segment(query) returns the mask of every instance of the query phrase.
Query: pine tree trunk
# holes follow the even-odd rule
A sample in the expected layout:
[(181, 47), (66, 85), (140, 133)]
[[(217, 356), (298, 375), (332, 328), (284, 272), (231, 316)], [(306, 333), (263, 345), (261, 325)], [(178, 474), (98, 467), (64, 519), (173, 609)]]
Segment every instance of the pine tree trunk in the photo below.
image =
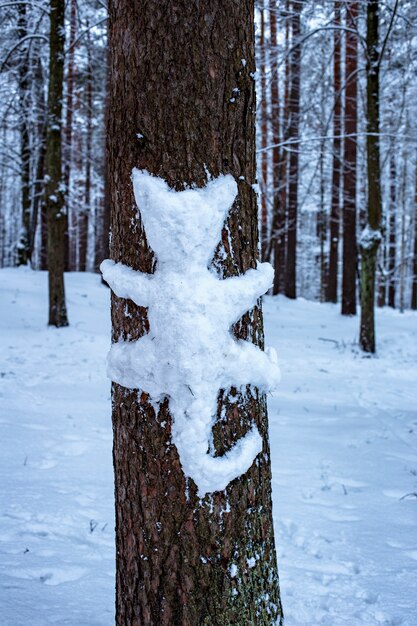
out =
[[(37, 149), (33, 201), (33, 208), (30, 233), (29, 246), (29, 253), (31, 259), (34, 251), (36, 232), (43, 203), (44, 185), (46, 142), (46, 104), (44, 92), (44, 75), (42, 63), (40, 55), (37, 60), (34, 75), (34, 88), (36, 104), (36, 137)], [(38, 266), (43, 270), (47, 269), (46, 251), (47, 241), (46, 236), (44, 239), (45, 248), (42, 250), (42, 223), (41, 225), (41, 248)], [(44, 261), (42, 267), (42, 256), (44, 252)]]
[(266, 86), (266, 54), (267, 48), (265, 38), (265, 9), (264, 2), (261, 3), (261, 28), (260, 47), (261, 65), (260, 69), (261, 77), (261, 146), (262, 150), (261, 161), (261, 189), (262, 193), (261, 200), (261, 255), (263, 260), (267, 257), (268, 241), (268, 222), (267, 199), (268, 173), (268, 154), (267, 150), (268, 140), (268, 106)]
[[(404, 313), (405, 307), (405, 289), (407, 258), (406, 224), (407, 218), (407, 195), (408, 163), (408, 156), (407, 143), (405, 142), (403, 146), (403, 156), (402, 160), (403, 164), (402, 180), (401, 201), (402, 208), (401, 215), (401, 228), (400, 251), (400, 259), (399, 268), (400, 272), (399, 279), (399, 309), (401, 313)], [(409, 125), (408, 112), (406, 112), (405, 135), (408, 136)]]
[[(356, 315), (356, 284), (357, 262), (356, 220), (357, 214), (356, 199), (357, 149), (357, 34), (349, 31), (346, 35), (345, 46), (345, 83), (344, 130), (343, 185), (343, 238), (342, 303), (341, 313), (345, 315)], [(358, 1), (348, 0), (346, 4), (346, 24), (349, 29), (357, 29), (358, 7)]]
[[(165, 179), (177, 191), (191, 184), (201, 187), (207, 182), (207, 170), (214, 176), (231, 172), (238, 183), (239, 192), (212, 266), (223, 276), (237, 275), (256, 264), (258, 237), (256, 198), (252, 185), (256, 180), (255, 157), (254, 23), (253, 4), (238, 0), (213, 0), (209, 5), (181, 0), (110, 0), (111, 99), (108, 135), (112, 232), (111, 257), (141, 271), (153, 272), (154, 258), (145, 241), (134, 200), (131, 179), (132, 168), (136, 166)], [(255, 392), (238, 395), (238, 403), (229, 403), (229, 393), (219, 393), (219, 408), (228, 417), (215, 425), (213, 435), (215, 450), (221, 455), (245, 432), (253, 419), (264, 437), (264, 452), (246, 473), (221, 492), (198, 499), (194, 483), (184, 477), (177, 452), (170, 439), (171, 419), (166, 401), (155, 411), (148, 395), (113, 384), (113, 411), (117, 555), (117, 597), (116, 620), (118, 626), (266, 625), (282, 623), (271, 510), (270, 463), (265, 398)], [(145, 309), (112, 296), (113, 341), (123, 338), (136, 339), (149, 329)], [(256, 306), (251, 316), (247, 313), (235, 327), (236, 336), (263, 343), (262, 310)], [(253, 567), (248, 567), (248, 559), (258, 554)]]
[[(104, 183), (103, 198), (100, 204), (100, 214), (96, 214), (95, 227), (95, 258), (94, 267), (96, 271), (99, 271), (100, 264), (105, 259), (109, 257), (110, 221), (110, 206), (109, 183), (108, 160), (108, 154), (104, 147)], [(106, 65), (107, 69), (106, 74), (105, 99), (105, 106), (104, 123), (106, 128), (108, 127), (110, 110), (109, 76), (110, 68), (109, 49), (107, 46)]]
[(298, 155), (299, 147), (298, 141), (299, 137), (300, 99), (300, 66), (301, 62), (300, 23), (300, 17), (303, 0), (293, 0), (291, 5), (292, 15), (292, 44), (291, 67), (291, 83), (289, 99), (289, 137), (293, 142), (290, 146), (289, 169), (288, 210), (287, 243), (285, 295), (290, 298), (296, 298), (296, 268), (297, 234), (298, 192), (298, 169), (299, 159)]
[(93, 71), (90, 46), (89, 33), (87, 33), (87, 65), (86, 88), (86, 101), (85, 105), (86, 111), (86, 139), (85, 162), (85, 176), (84, 201), (80, 216), (79, 223), (80, 232), (79, 237), (80, 248), (79, 249), (79, 271), (87, 271), (88, 234), (89, 226), (89, 217), (91, 213), (91, 165), (92, 151), (93, 129), (92, 117), (93, 97)]
[[(26, 265), (30, 259), (29, 245), (31, 218), (30, 178), (30, 162), (31, 154), (30, 149), (29, 126), (29, 58), (26, 45), (22, 44), (21, 53), (19, 56), (19, 65), (18, 69), (19, 83), (18, 87), (19, 101), (20, 133), (21, 180), (21, 194), (22, 222), (20, 235), (18, 245), (18, 265)], [(27, 22), (26, 5), (22, 3), (17, 6), (18, 16), (18, 33), (19, 41), (23, 41), (27, 36)]]
[[(270, 7), (270, 13), (274, 12), (274, 20), (271, 24), (271, 37), (275, 60), (273, 82), (271, 87), (273, 122), (273, 142), (274, 146), (273, 159), (273, 209), (271, 243), (273, 251), (274, 267), (275, 273), (274, 277), (273, 294), (284, 293), (285, 289), (286, 243), (286, 171), (287, 161), (284, 147), (278, 148), (281, 138), (279, 99), (279, 84), (277, 38), (276, 14), (278, 10), (275, 0), (271, 0)], [(289, 24), (287, 19), (286, 30), (286, 48), (288, 51)], [(283, 120), (285, 128), (285, 95), (284, 104)], [(285, 66), (289, 68), (288, 60)]]
[(388, 264), (389, 279), (388, 296), (388, 303), (390, 307), (395, 308), (396, 276), (396, 221), (397, 205), (396, 182), (396, 175), (395, 156), (391, 155), (390, 172), (390, 201), (389, 224), (389, 241)]
[(62, 172), (62, 110), (64, 55), (65, 31), (65, 5), (64, 0), (50, 0), (50, 49), (49, 72), (48, 107), (46, 165), (47, 182), (45, 189), (45, 205), (48, 223), (48, 262), (49, 284), (49, 325), (60, 327), (68, 325), (64, 284), (65, 238), (66, 221), (65, 217), (64, 194), (65, 187)]
[(379, 23), (379, 0), (369, 0), (367, 6), (367, 35), (366, 39), (367, 53), (367, 158), (368, 188), (368, 200), (367, 223), (365, 233), (361, 239), (361, 303), (360, 346), (366, 352), (375, 353), (375, 273), (377, 253), (381, 238), (380, 228), (381, 224), (382, 205), (380, 183), (379, 114), (379, 35), (378, 31)]
[(416, 162), (415, 190), (414, 203), (414, 240), (413, 259), (412, 263), (413, 271), (412, 282), (411, 305), (411, 309), (417, 310), (417, 160)]
[(75, 271), (75, 258), (74, 249), (76, 233), (72, 227), (70, 229), (70, 221), (72, 217), (71, 194), (70, 184), (71, 180), (72, 158), (74, 98), (75, 62), (75, 49), (77, 26), (77, 5), (76, 0), (70, 0), (70, 18), (69, 41), (67, 56), (66, 99), (66, 109), (64, 133), (64, 165), (63, 163), (66, 200), (67, 212), (65, 216), (66, 225), (65, 232), (65, 271)]
[[(333, 140), (332, 186), (331, 193), (330, 228), (330, 242), (329, 265), (326, 293), (326, 301), (336, 303), (338, 298), (338, 252), (339, 246), (340, 212), (341, 154), (341, 41), (340, 32), (335, 30), (333, 38), (334, 44), (333, 69), (334, 81)], [(340, 2), (336, 0), (334, 10), (334, 22), (336, 29), (340, 28), (341, 20), (341, 13)]]

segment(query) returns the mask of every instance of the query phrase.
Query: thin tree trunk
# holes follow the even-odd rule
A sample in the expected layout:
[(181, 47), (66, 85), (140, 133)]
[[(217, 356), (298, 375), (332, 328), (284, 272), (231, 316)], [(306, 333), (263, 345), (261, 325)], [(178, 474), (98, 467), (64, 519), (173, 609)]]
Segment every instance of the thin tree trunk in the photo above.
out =
[[(18, 245), (18, 265), (25, 265), (30, 261), (29, 245), (31, 214), (30, 182), (30, 163), (31, 157), (29, 131), (29, 70), (29, 56), (25, 45), (23, 44), (20, 55), (18, 68), (19, 84), (18, 88), (19, 92), (20, 140), (21, 174), (21, 194), (22, 222), (20, 235)], [(20, 41), (24, 40), (27, 36), (27, 20), (26, 5), (22, 3), (17, 6), (18, 16), (18, 36)]]
[[(256, 181), (255, 152), (254, 28), (253, 3), (240, 0), (212, 0), (211, 4), (171, 0), (111, 0), (109, 4), (111, 64), (111, 110), (108, 133), (112, 230), (111, 257), (141, 271), (153, 272), (154, 258), (145, 240), (134, 202), (131, 179), (134, 165), (164, 179), (177, 191), (188, 185), (203, 186), (210, 175), (231, 173), (238, 183), (239, 193), (212, 265), (223, 276), (237, 275), (256, 264), (258, 236), (256, 198), (252, 185)], [(223, 454), (254, 420), (264, 437), (264, 452), (245, 474), (231, 483), (226, 489), (199, 500), (194, 483), (184, 477), (176, 448), (171, 443), (171, 419), (166, 401), (156, 411), (148, 395), (113, 384), (113, 418), (116, 510), (117, 598), (116, 621), (119, 626), (180, 626), (248, 624), (269, 626), (282, 622), (271, 512), (270, 463), (265, 399), (254, 391), (236, 395), (238, 402), (229, 403), (229, 393), (219, 393), (219, 409), (227, 417), (213, 428), (213, 444), (218, 454)], [(148, 330), (146, 309), (112, 296), (113, 339), (137, 339)], [(258, 306), (235, 326), (236, 336), (262, 343), (262, 313)], [(250, 568), (247, 562), (254, 554), (258, 557)]]
[(413, 262), (412, 290), (411, 297), (411, 309), (417, 310), (417, 158), (416, 160), (415, 188), (414, 203), (414, 239)]
[(388, 263), (389, 282), (388, 295), (388, 304), (390, 307), (395, 308), (396, 276), (396, 218), (397, 210), (396, 177), (396, 170), (395, 157), (394, 153), (391, 157), (390, 168), (390, 200), (389, 223), (389, 240)]
[(277, 12), (278, 10), (276, 0), (270, 0), (269, 4), (270, 22), (270, 37), (271, 63), (272, 72), (271, 81), (271, 109), (272, 131), (272, 188), (273, 210), (271, 241), (272, 245), (275, 271), (273, 290), (274, 296), (280, 292), (280, 285), (279, 276), (282, 271), (281, 266), (281, 253), (283, 247), (285, 252), (285, 233), (282, 227), (282, 221), (281, 217), (282, 213), (280, 200), (281, 200), (280, 188), (282, 183), (281, 178), (281, 164), (279, 143), (281, 134), (280, 127), (279, 85), (278, 62), (277, 64), (278, 55), (277, 48), (278, 44), (277, 31)]
[(304, 0), (293, 0), (291, 4), (292, 16), (291, 20), (292, 26), (291, 84), (289, 100), (289, 137), (293, 142), (290, 147), (289, 168), (288, 213), (287, 240), (286, 274), (285, 295), (290, 298), (296, 298), (296, 280), (297, 226), (298, 198), (298, 188), (299, 144), (298, 146), (300, 115), (300, 97), (301, 45), (300, 40), (301, 30), (300, 17)]
[(274, 268), (275, 273), (274, 275), (273, 294), (285, 293), (286, 269), (287, 241), (286, 242), (287, 230), (287, 203), (288, 169), (287, 147), (285, 143), (289, 135), (289, 115), (288, 110), (290, 83), (290, 37), (291, 33), (290, 6), (289, 0), (285, 1), (285, 62), (284, 85), (284, 98), (282, 112), (282, 141), (283, 144), (278, 152), (279, 160), (278, 171), (275, 176), (276, 178), (276, 185), (273, 200), (273, 214), (271, 240), (271, 246), (273, 250)]
[[(406, 255), (406, 224), (407, 202), (407, 169), (408, 160), (407, 145), (405, 141), (403, 152), (403, 169), (402, 186), (401, 201), (402, 205), (401, 222), (401, 241), (400, 256), (399, 297), (399, 304), (400, 312), (404, 314), (405, 306), (405, 291), (406, 269), (407, 262)], [(409, 128), (408, 117), (408, 113), (406, 117), (405, 134), (407, 137)]]
[[(110, 198), (109, 185), (108, 154), (104, 147), (104, 186), (103, 199), (101, 205), (101, 209), (98, 221), (96, 218), (95, 229), (95, 270), (99, 271), (100, 264), (105, 259), (109, 257), (110, 223)], [(109, 124), (110, 104), (109, 77), (110, 69), (109, 46), (107, 46), (107, 51), (106, 59), (107, 67), (105, 93), (105, 112), (104, 117), (105, 127), (107, 128)]]
[[(320, 101), (321, 107), (320, 126), (321, 130), (320, 133), (322, 137), (320, 144), (319, 159), (319, 178), (320, 182), (319, 193), (319, 209), (317, 212), (316, 230), (319, 244), (319, 259), (320, 287), (319, 296), (321, 302), (325, 301), (325, 297), (327, 280), (327, 268), (325, 250), (328, 227), (328, 222), (325, 207), (325, 175), (324, 171), (326, 143), (325, 136), (327, 132), (325, 120), (326, 114), (326, 101), (324, 84), (321, 80), (320, 89)], [(326, 70), (326, 57), (324, 47), (322, 42), (321, 60), (322, 66), (321, 72), (324, 77)]]
[(326, 293), (326, 301), (336, 303), (338, 298), (338, 258), (340, 222), (340, 199), (341, 169), (341, 54), (341, 38), (339, 29), (341, 22), (341, 5), (340, 1), (336, 0), (334, 11), (334, 22), (336, 29), (333, 36), (334, 46), (333, 66), (334, 86), (333, 133), (334, 137), (333, 144), (332, 180), (331, 199), (330, 224), (330, 243), (329, 264)]
[(62, 171), (62, 113), (65, 25), (65, 5), (64, 0), (50, 0), (50, 49), (49, 72), (48, 107), (46, 166), (47, 179), (45, 191), (45, 205), (48, 222), (48, 262), (49, 284), (49, 325), (60, 327), (68, 325), (65, 297), (64, 278), (66, 213), (64, 202), (64, 194), (65, 186)]
[[(44, 74), (40, 55), (37, 60), (34, 76), (34, 87), (37, 117), (36, 124), (37, 157), (36, 162), (34, 186), (33, 199), (33, 208), (31, 222), (29, 246), (29, 252), (31, 260), (35, 246), (35, 240), (39, 217), (42, 210), (44, 187), (46, 140), (46, 117), (47, 113), (44, 92)], [(44, 238), (45, 247), (42, 251), (42, 244), (39, 257), (40, 263), (40, 269), (47, 269), (46, 249), (47, 245), (47, 237)], [(42, 256), (44, 252), (44, 262), (42, 267)], [(42, 223), (41, 225), (41, 242), (42, 240)]]
[(86, 147), (85, 156), (86, 160), (85, 169), (85, 180), (84, 203), (80, 214), (79, 225), (79, 271), (87, 271), (88, 234), (89, 218), (91, 211), (91, 166), (93, 130), (92, 119), (93, 91), (93, 73), (89, 35), (87, 32), (87, 60), (88, 64), (86, 82)]
[(74, 103), (75, 61), (75, 45), (77, 29), (77, 5), (76, 0), (70, 0), (70, 18), (69, 43), (67, 55), (66, 100), (66, 109), (64, 133), (64, 176), (66, 200), (67, 212), (65, 218), (66, 223), (65, 234), (65, 271), (75, 270), (75, 256), (74, 252), (76, 231), (71, 223), (73, 218), (73, 208), (70, 201), (71, 195), (70, 183), (71, 183), (73, 121)]
[[(356, 199), (357, 153), (357, 37), (357, 33), (348, 31), (346, 35), (345, 44), (345, 76), (344, 139), (343, 174), (343, 250), (342, 291), (342, 305), (341, 312), (345, 315), (356, 315), (356, 290), (357, 256), (356, 223), (357, 214)], [(358, 1), (348, 0), (346, 4), (346, 26), (354, 31), (357, 27), (358, 9)]]
[(261, 64), (260, 68), (261, 76), (261, 146), (262, 150), (261, 163), (261, 189), (262, 193), (261, 200), (261, 245), (262, 259), (265, 259), (267, 255), (268, 239), (268, 222), (267, 199), (268, 173), (268, 154), (267, 150), (268, 140), (268, 107), (266, 85), (266, 60), (267, 48), (265, 38), (265, 3), (262, 2), (260, 11), (261, 13), (261, 29), (260, 46)]
[(381, 221), (382, 207), (380, 181), (379, 116), (379, 8), (379, 0), (369, 0), (367, 6), (367, 35), (366, 39), (367, 53), (367, 153), (368, 197), (367, 225), (361, 239), (361, 305), (360, 344), (362, 349), (366, 352), (374, 353), (376, 345), (375, 340), (375, 276), (377, 252), (381, 239)]

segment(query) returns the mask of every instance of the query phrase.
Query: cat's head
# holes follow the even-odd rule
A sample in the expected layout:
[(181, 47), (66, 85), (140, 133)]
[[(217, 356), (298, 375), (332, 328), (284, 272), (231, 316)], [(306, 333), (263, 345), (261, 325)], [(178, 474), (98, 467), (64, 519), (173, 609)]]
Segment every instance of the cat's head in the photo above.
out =
[(155, 253), (159, 263), (180, 269), (191, 264), (208, 265), (221, 236), (222, 227), (237, 194), (237, 184), (231, 175), (222, 176), (210, 181), (202, 188), (189, 189), (179, 192), (172, 190), (164, 180), (150, 175), (147, 171), (134, 169), (132, 175), (135, 197), (143, 222), (148, 242)]

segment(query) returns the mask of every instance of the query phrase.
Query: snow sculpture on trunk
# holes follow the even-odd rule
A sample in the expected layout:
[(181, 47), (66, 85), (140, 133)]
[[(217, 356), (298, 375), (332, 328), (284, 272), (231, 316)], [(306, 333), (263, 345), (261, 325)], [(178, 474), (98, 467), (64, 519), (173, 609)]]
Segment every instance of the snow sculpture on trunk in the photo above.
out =
[(230, 327), (243, 316), (273, 284), (273, 269), (269, 263), (261, 263), (241, 276), (221, 279), (209, 267), (227, 215), (237, 194), (237, 185), (232, 175), (220, 176), (201, 189), (190, 189), (180, 192), (173, 191), (164, 180), (135, 169), (133, 173), (134, 193), (143, 221), (148, 242), (156, 254), (157, 262), (154, 275), (145, 274), (110, 260), (102, 261), (101, 270), (105, 280), (118, 297), (131, 299), (138, 305), (148, 307), (150, 332), (138, 341), (120, 341), (112, 345), (108, 359), (108, 375), (115, 382), (130, 389), (140, 389), (148, 393), (156, 402), (168, 396), (173, 419), (172, 438), (177, 448), (185, 475), (192, 478), (197, 485), (201, 497), (208, 492), (223, 490), (229, 482), (247, 471), (262, 448), (262, 439), (255, 425), (225, 456), (215, 457), (209, 452), (219, 390), (250, 384), (266, 390), (275, 387), (280, 377), (275, 353), (271, 350), (264, 352), (252, 343), (234, 339)]

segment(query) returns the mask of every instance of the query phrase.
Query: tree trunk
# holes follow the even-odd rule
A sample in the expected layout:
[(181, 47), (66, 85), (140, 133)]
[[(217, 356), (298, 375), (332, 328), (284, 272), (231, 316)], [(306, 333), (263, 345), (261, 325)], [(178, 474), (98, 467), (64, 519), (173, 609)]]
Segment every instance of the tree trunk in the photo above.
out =
[[(403, 174), (402, 179), (401, 202), (402, 207), (401, 216), (401, 229), (400, 252), (400, 261), (399, 268), (400, 272), (399, 281), (399, 308), (401, 313), (404, 313), (405, 307), (405, 285), (406, 277), (407, 255), (406, 246), (407, 248), (406, 235), (407, 207), (407, 201), (408, 155), (407, 144), (405, 141), (403, 148)], [(409, 124), (407, 110), (406, 114), (405, 135), (408, 136)]]
[[(18, 245), (18, 265), (26, 265), (30, 259), (29, 245), (31, 218), (30, 175), (30, 160), (29, 115), (30, 98), (29, 97), (29, 58), (26, 46), (27, 45), (23, 44), (19, 58), (18, 74), (19, 78), (18, 92), (19, 96), (20, 138), (21, 178), (21, 196), (22, 218), (21, 230)], [(26, 5), (22, 3), (17, 6), (18, 16), (18, 36), (20, 42), (27, 37), (27, 20)]]
[(369, 0), (367, 6), (367, 34), (366, 38), (367, 56), (367, 143), (368, 205), (366, 228), (361, 238), (361, 303), (360, 346), (366, 352), (375, 353), (375, 275), (377, 251), (381, 240), (381, 222), (382, 206), (380, 182), (379, 113), (379, 22), (379, 0)]
[(413, 310), (417, 310), (417, 159), (416, 161), (415, 189), (414, 202), (414, 245), (412, 266), (413, 268), (412, 284), (411, 303), (411, 307)]
[[(36, 122), (36, 132), (37, 152), (33, 198), (33, 207), (30, 234), (29, 247), (29, 252), (31, 260), (35, 247), (35, 240), (39, 217), (42, 210), (45, 179), (44, 181), (45, 167), (46, 137), (46, 104), (44, 92), (44, 75), (42, 63), (40, 55), (37, 60), (34, 75), (34, 87), (37, 117)], [(47, 236), (43, 237), (42, 226), (41, 222), (41, 247), (39, 258), (39, 267), (44, 270), (47, 269)], [(43, 248), (42, 243), (45, 243)]]
[(73, 130), (74, 96), (75, 66), (75, 48), (77, 28), (77, 5), (76, 0), (70, 0), (70, 16), (69, 45), (67, 55), (68, 61), (67, 65), (66, 90), (66, 109), (64, 133), (64, 174), (65, 190), (67, 211), (65, 217), (66, 224), (65, 233), (65, 271), (75, 271), (75, 256), (74, 251), (76, 232), (70, 225), (70, 221), (72, 217), (71, 194), (70, 186), (71, 180), (72, 158), (72, 140)]
[[(108, 160), (108, 154), (104, 147), (104, 183), (103, 198), (100, 204), (100, 212), (95, 221), (95, 270), (99, 271), (100, 264), (105, 259), (109, 257), (110, 223), (110, 204), (109, 183)], [(104, 119), (105, 127), (108, 128), (110, 109), (109, 77), (110, 67), (109, 48), (107, 45), (106, 65), (107, 65), (105, 93), (105, 108)], [(105, 138), (107, 133), (103, 133)]]
[(86, 111), (86, 139), (85, 162), (85, 178), (84, 201), (79, 220), (79, 271), (87, 271), (88, 234), (89, 218), (91, 211), (91, 165), (92, 151), (93, 129), (92, 118), (93, 96), (93, 73), (90, 44), (89, 32), (87, 32), (87, 63), (86, 90), (86, 101), (85, 105)]
[[(274, 267), (275, 273), (274, 277), (273, 294), (283, 293), (285, 289), (286, 242), (286, 209), (285, 205), (286, 199), (286, 154), (283, 147), (278, 147), (281, 137), (279, 101), (279, 84), (277, 38), (277, 8), (275, 0), (270, 0), (271, 24), (271, 45), (274, 51), (274, 74), (272, 78), (271, 91), (273, 130), (273, 211), (271, 241), (273, 251)], [(289, 23), (287, 19), (286, 32), (286, 47), (288, 50)], [(285, 124), (285, 111), (283, 116)]]
[(48, 222), (48, 260), (49, 282), (49, 324), (59, 327), (68, 325), (65, 297), (64, 279), (66, 213), (64, 203), (64, 194), (65, 186), (62, 171), (62, 141), (61, 137), (62, 127), (63, 71), (64, 67), (65, 19), (65, 5), (64, 0), (50, 0), (50, 48), (49, 71), (48, 106), (46, 161), (47, 180), (45, 190), (45, 205)]
[[(146, 242), (134, 200), (131, 179), (134, 165), (164, 179), (178, 191), (189, 185), (203, 186), (209, 176), (231, 173), (238, 183), (239, 192), (212, 265), (221, 277), (237, 275), (256, 264), (258, 237), (256, 198), (252, 185), (256, 181), (255, 154), (254, 28), (253, 5), (242, 0), (213, 0), (210, 5), (182, 0), (110, 0), (109, 21), (111, 59), (110, 114), (108, 133), (112, 232), (111, 257), (135, 269), (152, 273), (155, 259)], [(282, 620), (271, 513), (270, 463), (265, 398), (254, 390), (235, 395), (239, 402), (230, 403), (230, 393), (220, 392), (218, 405), (226, 418), (217, 422), (213, 430), (213, 443), (218, 454), (223, 454), (255, 421), (264, 439), (264, 452), (245, 474), (228, 485), (227, 490), (198, 499), (195, 484), (183, 475), (176, 447), (170, 443), (171, 420), (167, 401), (155, 408), (148, 395), (113, 384), (113, 410), (117, 561), (117, 624), (125, 626), (211, 625), (249, 624), (270, 626)], [(112, 295), (113, 340), (140, 338), (149, 328), (145, 309)], [(235, 336), (263, 343), (261, 307), (256, 307), (235, 326)]]
[(396, 182), (396, 172), (395, 157), (394, 153), (391, 157), (390, 168), (390, 200), (389, 223), (389, 240), (388, 263), (389, 282), (388, 293), (388, 303), (390, 307), (395, 308), (396, 276), (396, 223), (397, 205)]
[[(357, 140), (357, 34), (353, 32), (346, 32), (345, 49), (346, 54), (345, 61), (345, 76), (344, 139), (343, 178), (343, 234), (342, 307), (341, 312), (345, 315), (356, 315), (356, 282), (357, 260), (356, 221), (357, 210), (356, 205)], [(358, 1), (348, 0), (346, 4), (346, 24), (349, 29), (357, 29), (358, 7)]]
[(262, 150), (261, 163), (261, 189), (262, 193), (261, 200), (261, 254), (263, 260), (267, 257), (268, 239), (268, 222), (267, 199), (268, 171), (268, 154), (267, 150), (268, 140), (268, 107), (266, 85), (266, 54), (267, 48), (265, 40), (265, 7), (263, 1), (260, 8), (261, 16), (261, 25), (260, 48), (261, 64), (260, 71), (261, 75), (260, 79), (261, 85), (261, 146)]
[(270, 45), (271, 67), (270, 92), (271, 102), (271, 107), (270, 111), (271, 117), (272, 145), (272, 196), (275, 205), (275, 198), (279, 193), (279, 152), (280, 130), (279, 90), (279, 81), (277, 57), (277, 11), (276, 0), (269, 0), (270, 29)]
[(287, 241), (286, 276), (285, 295), (290, 298), (296, 298), (296, 265), (297, 231), (298, 193), (298, 168), (299, 160), (298, 153), (299, 149), (300, 93), (300, 67), (301, 63), (300, 18), (302, 7), (304, 0), (293, 0), (291, 5), (292, 15), (291, 19), (292, 27), (291, 83), (289, 99), (289, 137), (292, 142), (290, 146), (289, 169), (288, 210)]
[(341, 38), (339, 29), (341, 22), (341, 14), (340, 1), (336, 0), (335, 5), (334, 23), (336, 28), (333, 36), (334, 46), (333, 68), (334, 82), (333, 136), (334, 134), (333, 145), (332, 180), (331, 199), (330, 224), (330, 242), (329, 265), (326, 293), (326, 301), (336, 303), (338, 298), (338, 258), (340, 218), (341, 145)]

